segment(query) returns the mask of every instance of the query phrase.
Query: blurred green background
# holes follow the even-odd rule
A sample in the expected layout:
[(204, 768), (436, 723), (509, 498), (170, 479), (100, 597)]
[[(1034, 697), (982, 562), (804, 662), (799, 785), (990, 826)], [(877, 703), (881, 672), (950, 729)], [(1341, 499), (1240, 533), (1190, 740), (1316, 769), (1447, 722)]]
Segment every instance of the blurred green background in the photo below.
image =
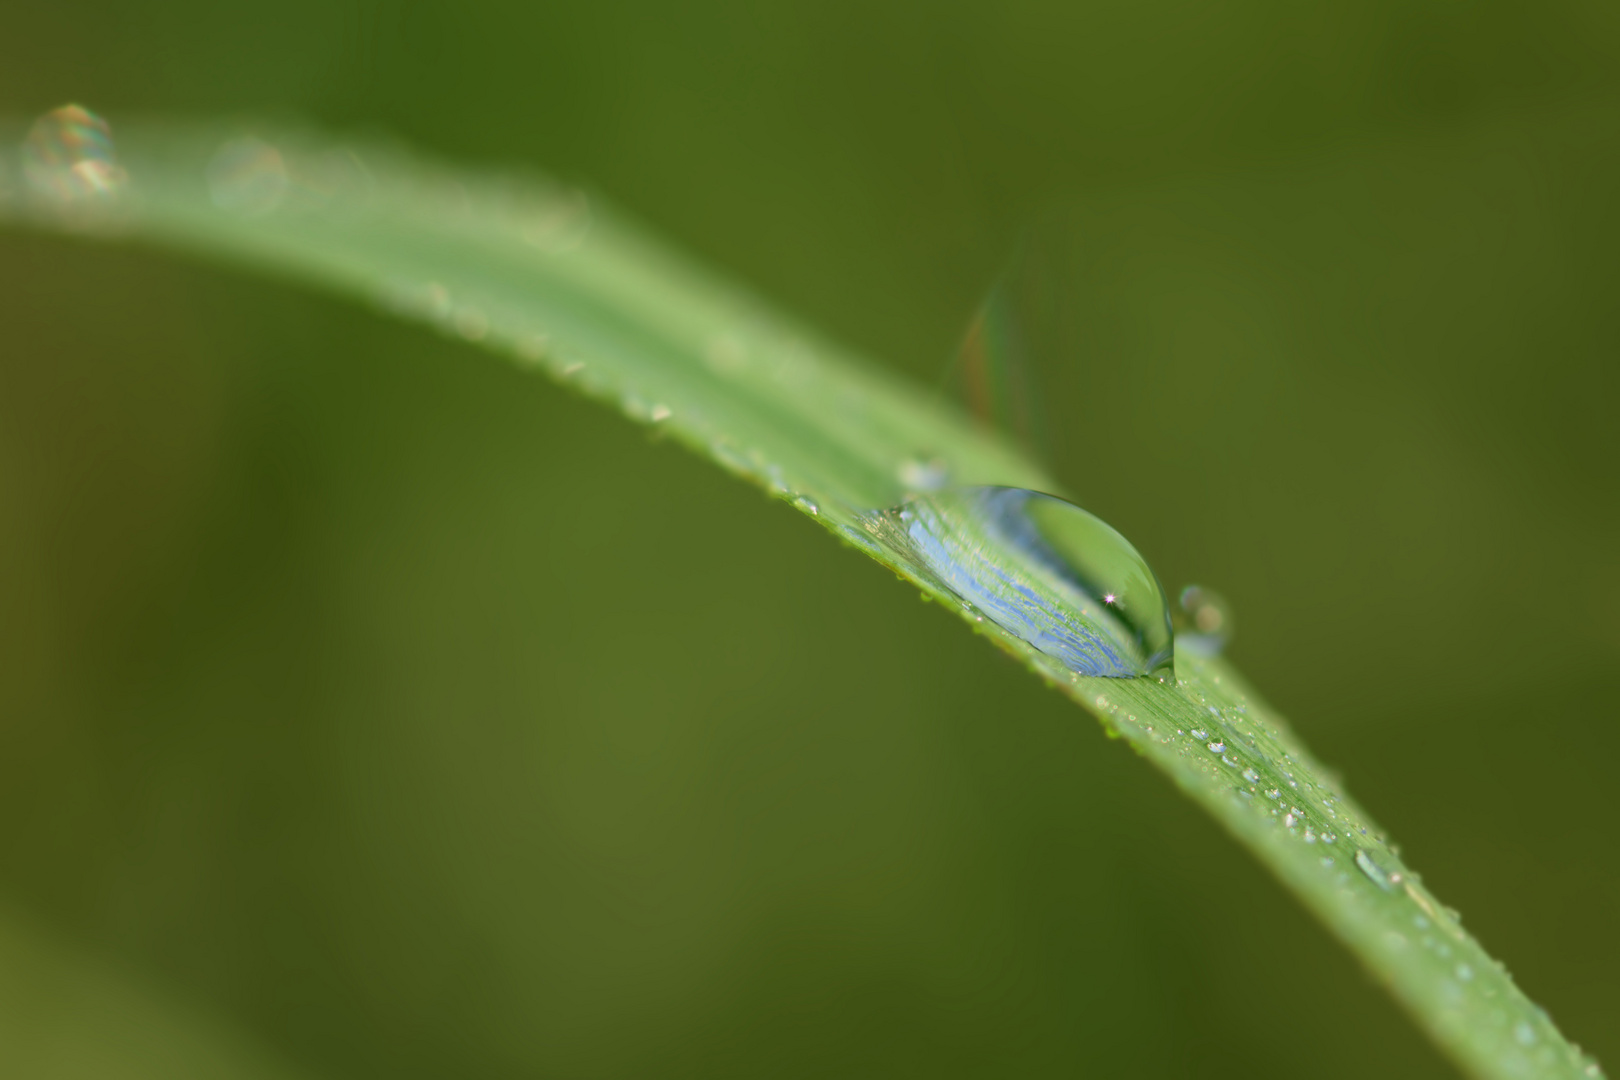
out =
[[(711, 467), (499, 360), (306, 292), (135, 250), (7, 234), (0, 244), (0, 1049), (4, 1075), (68, 1077), (1441, 1076), (1450, 1069), (1336, 945), (1234, 844), (1094, 723), (862, 557)], [(1620, 1064), (1620, 708), (1620, 464), (1616, 348), (1620, 341), (1620, 10), (1607, 3), (1068, 4), (756, 3), (159, 4), (18, 0), (0, 37), (0, 112), (22, 116), (75, 99), (107, 113), (267, 113), (393, 133), (465, 163), (530, 163), (588, 182), (690, 250), (915, 378), (936, 381), (973, 307), (1031, 221), (1065, 239), (1073, 347), (1041, 361), (1055, 473), (1146, 553), (1168, 587), (1198, 580), (1234, 600), (1237, 662), (1402, 843), (1408, 858), (1576, 1041)]]

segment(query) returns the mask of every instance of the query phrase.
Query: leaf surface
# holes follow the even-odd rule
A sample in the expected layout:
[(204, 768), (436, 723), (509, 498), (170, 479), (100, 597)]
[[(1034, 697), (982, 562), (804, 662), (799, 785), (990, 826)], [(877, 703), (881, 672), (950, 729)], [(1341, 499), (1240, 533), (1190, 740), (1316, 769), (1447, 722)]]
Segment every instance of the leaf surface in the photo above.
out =
[[(340, 144), (306, 132), (173, 126), (151, 123), (118, 128), (123, 184), (115, 196), (47, 194), (14, 152), (0, 171), (0, 214), (17, 224), (153, 244), (323, 287), (499, 353), (624, 412), (795, 506), (947, 607), (1101, 721), (1214, 816), (1341, 939), (1460, 1067), (1479, 1077), (1593, 1077), (1601, 1075), (1402, 862), (1395, 848), (1230, 665), (1220, 659), (1178, 655), (1173, 681), (1084, 676), (989, 618), (913, 555), (882, 513), (910, 497), (949, 485), (1003, 485), (1063, 494), (1062, 487), (1013, 447), (977, 428), (966, 417), (666, 248), (590, 194), (533, 175), (481, 173), (442, 166), (392, 146)], [(1054, 591), (1039, 600), (1059, 612), (1073, 599)]]

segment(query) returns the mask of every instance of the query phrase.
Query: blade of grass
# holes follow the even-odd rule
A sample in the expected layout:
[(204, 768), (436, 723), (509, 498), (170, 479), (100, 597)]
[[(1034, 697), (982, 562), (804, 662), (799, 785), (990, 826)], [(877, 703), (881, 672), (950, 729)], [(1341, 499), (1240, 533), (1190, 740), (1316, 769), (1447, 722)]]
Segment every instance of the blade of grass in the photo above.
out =
[(534, 176), (482, 174), (444, 167), (385, 145), (352, 146), (301, 133), (135, 124), (118, 131), (128, 185), (118, 198), (48, 198), (25, 189), (15, 155), (0, 172), (0, 215), (20, 224), (134, 239), (323, 286), (509, 356), (613, 406), (793, 504), (969, 621), (970, 625), (1101, 720), (1216, 818), (1337, 935), (1459, 1066), (1477, 1077), (1595, 1077), (1601, 1074), (1423, 886), (1382, 834), (1227, 662), (1180, 656), (1174, 682), (1085, 678), (976, 614), (874, 526), (871, 511), (945, 484), (1000, 484), (1063, 493), (1038, 467), (924, 391), (908, 386), (659, 245), (588, 195)]

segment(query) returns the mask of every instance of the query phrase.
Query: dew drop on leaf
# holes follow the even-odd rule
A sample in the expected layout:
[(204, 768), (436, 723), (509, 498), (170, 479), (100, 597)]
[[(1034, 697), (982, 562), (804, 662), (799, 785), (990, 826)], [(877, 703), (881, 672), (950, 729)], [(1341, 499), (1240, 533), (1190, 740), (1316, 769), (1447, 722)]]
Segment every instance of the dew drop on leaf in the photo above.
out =
[(1176, 647), (1192, 655), (1207, 657), (1218, 655), (1229, 641), (1232, 633), (1232, 618), (1230, 605), (1221, 595), (1202, 586), (1190, 585), (1181, 590), (1172, 618), (1176, 634)]
[(873, 516), (893, 546), (1006, 631), (1055, 658), (1076, 674), (1120, 678), (1148, 676), (1171, 677), (1173, 644), (1168, 603), (1152, 571), (1130, 542), (1098, 517), (1060, 498), (1020, 488), (988, 486), (953, 488), (916, 497), (898, 507)]
[(104, 119), (79, 105), (69, 104), (50, 111), (35, 121), (22, 147), (23, 173), (32, 192), (62, 209), (81, 210), (110, 203), (122, 193), (127, 183), (127, 174), (117, 159), (110, 127)]
[(1372, 857), (1366, 850), (1358, 849), (1354, 857), (1356, 865), (1372, 882), (1385, 891), (1392, 891), (1399, 880), (1398, 875), (1388, 874)]
[(280, 205), (288, 190), (289, 178), (285, 159), (277, 148), (257, 138), (244, 137), (231, 140), (222, 145), (208, 165), (206, 175), (211, 199), (216, 206), (231, 212), (257, 216), (270, 213)]
[(943, 460), (936, 458), (927, 460), (909, 459), (902, 461), (897, 471), (898, 478), (907, 491), (926, 492), (936, 491), (945, 486), (949, 478), (949, 468)]

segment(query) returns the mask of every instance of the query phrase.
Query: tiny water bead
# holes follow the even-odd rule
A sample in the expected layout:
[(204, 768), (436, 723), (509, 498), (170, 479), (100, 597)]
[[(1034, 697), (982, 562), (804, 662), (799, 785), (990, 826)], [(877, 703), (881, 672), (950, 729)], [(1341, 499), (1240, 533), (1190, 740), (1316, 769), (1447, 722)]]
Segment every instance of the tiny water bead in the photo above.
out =
[(941, 459), (935, 458), (927, 460), (909, 459), (902, 462), (898, 469), (898, 478), (907, 491), (916, 492), (930, 492), (939, 490), (947, 484), (949, 477), (949, 466)]
[(1230, 640), (1232, 632), (1231, 605), (1219, 594), (1202, 586), (1190, 585), (1182, 589), (1172, 618), (1176, 633), (1176, 647), (1193, 655), (1211, 657), (1219, 654)]
[(46, 113), (33, 124), (22, 147), (23, 172), (32, 193), (63, 209), (82, 209), (110, 202), (121, 193), (127, 182), (127, 174), (117, 160), (111, 129), (105, 120), (81, 106), (69, 104)]
[(1100, 519), (1061, 498), (1020, 488), (988, 486), (955, 488), (916, 497), (898, 507), (868, 516), (868, 528), (1001, 628), (1058, 660), (1076, 674), (1120, 678), (1147, 676), (1172, 678), (1173, 644), (1168, 603), (1147, 562), (1123, 536)]
[(289, 188), (289, 172), (284, 158), (278, 148), (252, 136), (230, 140), (221, 147), (208, 166), (206, 177), (212, 201), (223, 210), (250, 215), (269, 214), (280, 205)]

